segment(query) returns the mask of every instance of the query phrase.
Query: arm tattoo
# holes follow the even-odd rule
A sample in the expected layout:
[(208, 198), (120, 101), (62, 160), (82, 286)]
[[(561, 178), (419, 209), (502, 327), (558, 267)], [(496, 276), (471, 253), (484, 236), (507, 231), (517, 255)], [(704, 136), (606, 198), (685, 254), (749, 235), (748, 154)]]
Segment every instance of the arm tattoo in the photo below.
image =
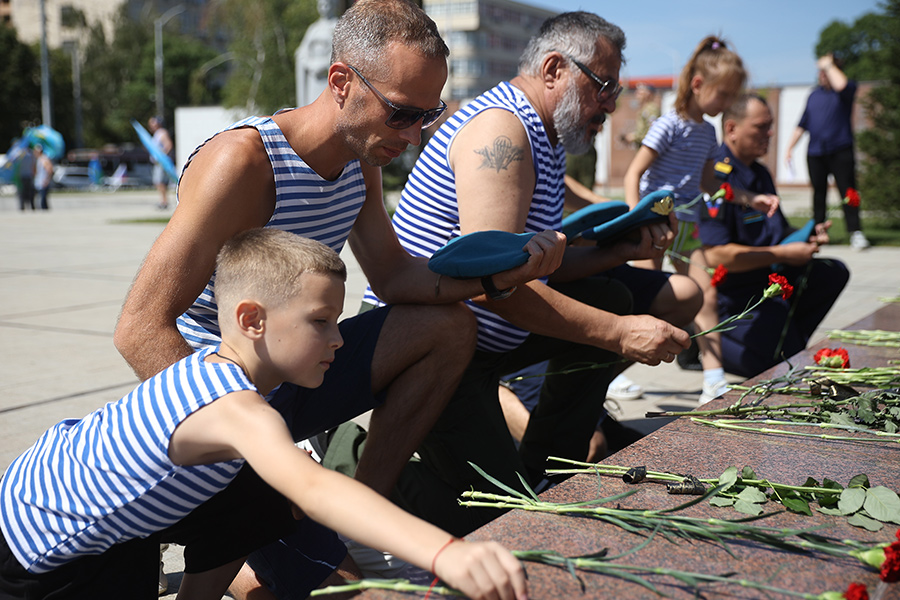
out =
[(486, 146), (481, 149), (476, 149), (475, 152), (483, 157), (483, 161), (479, 168), (491, 168), (499, 172), (503, 169), (506, 170), (513, 161), (519, 161), (523, 160), (523, 148), (518, 146), (514, 146), (509, 138), (505, 136), (500, 136), (494, 140), (493, 148)]

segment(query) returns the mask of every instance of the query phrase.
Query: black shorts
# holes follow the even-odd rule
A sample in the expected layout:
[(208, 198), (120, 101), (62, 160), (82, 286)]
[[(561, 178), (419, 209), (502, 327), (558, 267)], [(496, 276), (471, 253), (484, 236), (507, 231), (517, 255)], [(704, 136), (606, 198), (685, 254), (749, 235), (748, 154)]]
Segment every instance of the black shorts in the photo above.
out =
[(158, 593), (159, 538), (155, 535), (144, 539), (136, 539), (113, 546), (101, 555), (83, 556), (48, 573), (36, 574), (30, 573), (21, 566), (8, 546), (6, 539), (0, 536), (0, 600), (42, 600), (46, 598), (57, 600), (93, 600), (101, 598), (126, 598), (137, 600), (155, 600)]

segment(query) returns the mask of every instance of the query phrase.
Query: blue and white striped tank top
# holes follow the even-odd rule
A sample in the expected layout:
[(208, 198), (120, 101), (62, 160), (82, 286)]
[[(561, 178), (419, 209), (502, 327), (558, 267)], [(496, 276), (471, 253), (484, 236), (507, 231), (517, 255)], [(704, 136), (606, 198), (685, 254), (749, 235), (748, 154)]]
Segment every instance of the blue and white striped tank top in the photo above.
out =
[[(454, 174), (448, 162), (449, 149), (458, 131), (475, 116), (485, 110), (499, 108), (516, 114), (527, 131), (536, 172), (536, 184), (524, 231), (539, 232), (548, 229), (558, 230), (561, 224), (564, 198), (565, 152), (563, 146), (553, 147), (548, 139), (544, 125), (524, 94), (508, 82), (503, 82), (480, 96), (451, 116), (432, 138), (419, 158), (401, 194), (401, 200), (393, 218), (393, 226), (402, 245), (414, 256), (429, 257), (450, 240), (461, 236)], [(478, 349), (500, 353), (515, 348), (527, 338), (528, 332), (509, 323), (492, 312), (468, 301), (478, 320)], [(374, 304), (383, 304), (368, 288), (364, 300)]]
[(203, 360), (214, 348), (208, 348), (185, 358), (144, 382), (124, 398), (106, 405), (80, 420), (68, 419), (47, 430), (31, 448), (14, 460), (0, 482), (0, 525), (6, 541), (21, 565), (32, 573), (45, 573), (81, 556), (100, 554), (114, 544), (149, 535), (175, 523), (229, 484), (243, 465), (243, 460), (185, 467), (172, 464), (167, 453), (171, 434), (187, 416), (229, 392), (256, 389), (237, 365), (207, 362)]
[[(276, 191), (275, 211), (265, 227), (273, 227), (322, 242), (340, 253), (365, 199), (365, 186), (359, 160), (354, 160), (346, 165), (340, 177), (331, 181), (322, 178), (297, 155), (276, 123), (269, 117), (249, 117), (230, 126), (223, 131), (244, 127), (254, 127), (260, 134), (274, 172)], [(203, 292), (190, 308), (176, 320), (179, 332), (194, 349), (220, 343), (220, 338), (214, 289), (214, 274)], [(192, 157), (203, 144), (192, 153)]]
[[(689, 203), (699, 194), (703, 171), (706, 161), (714, 159), (718, 146), (715, 127), (707, 120), (696, 122), (681, 116), (673, 109), (667, 113), (653, 121), (647, 135), (642, 139), (642, 144), (658, 153), (656, 160), (642, 175), (639, 186), (639, 194), (641, 198), (655, 191), (665, 189), (673, 192), (676, 207)], [(676, 213), (679, 220), (694, 222), (699, 221), (700, 205), (688, 211), (680, 211)]]

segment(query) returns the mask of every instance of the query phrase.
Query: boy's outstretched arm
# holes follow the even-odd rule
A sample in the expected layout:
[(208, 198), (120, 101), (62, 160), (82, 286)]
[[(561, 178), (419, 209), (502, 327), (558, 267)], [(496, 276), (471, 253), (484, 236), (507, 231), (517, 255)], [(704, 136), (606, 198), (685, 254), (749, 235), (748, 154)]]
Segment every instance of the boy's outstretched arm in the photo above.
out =
[(282, 417), (254, 392), (245, 391), (228, 394), (186, 418), (173, 435), (170, 444), (170, 458), (178, 464), (192, 464), (243, 457), (264, 480), (294, 503), (310, 518), (365, 545), (386, 551), (423, 569), (431, 570), (448, 584), (475, 599), (525, 599), (527, 595), (524, 571), (518, 560), (498, 543), (456, 541), (448, 545), (450, 534), (402, 510), (361, 483), (320, 466), (294, 444)]

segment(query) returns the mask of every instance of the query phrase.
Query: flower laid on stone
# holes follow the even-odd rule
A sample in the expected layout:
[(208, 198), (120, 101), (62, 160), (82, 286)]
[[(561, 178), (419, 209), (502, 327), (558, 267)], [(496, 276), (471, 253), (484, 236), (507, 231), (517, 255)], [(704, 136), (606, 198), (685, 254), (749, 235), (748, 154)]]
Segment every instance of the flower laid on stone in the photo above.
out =
[(851, 551), (851, 555), (859, 559), (862, 563), (879, 570), (879, 574), (882, 581), (888, 583), (894, 583), (900, 580), (900, 530), (895, 534), (897, 541), (877, 547), (866, 550), (857, 550)]
[(859, 207), (860, 203), (860, 196), (856, 189), (852, 188), (848, 188), (845, 196), (843, 200), (843, 204), (853, 207)]
[(780, 297), (785, 300), (789, 299), (793, 292), (793, 287), (784, 276), (772, 272), (768, 277), (769, 283), (762, 296), (756, 303), (752, 303), (752, 299), (742, 312), (727, 318), (710, 329), (694, 334), (690, 337), (694, 338), (706, 335), (710, 333), (728, 331), (736, 327), (735, 322), (753, 318), (752, 312), (764, 302), (765, 300)]
[(833, 330), (828, 332), (829, 339), (836, 339), (850, 344), (870, 346), (897, 347), (900, 348), (900, 332), (879, 330)]
[(849, 524), (877, 532), (887, 523), (900, 522), (900, 495), (884, 486), (872, 486), (866, 474), (859, 474), (850, 479), (846, 487), (826, 477), (821, 483), (809, 476), (802, 485), (794, 485), (759, 477), (750, 466), (744, 466), (740, 471), (731, 465), (717, 478), (701, 478), (669, 472), (649, 471), (643, 466), (629, 468), (624, 466), (591, 463), (549, 456), (547, 462), (571, 465), (565, 468), (547, 468), (547, 475), (593, 474), (600, 476), (620, 477), (627, 483), (666, 483), (668, 493), (692, 493), (696, 495), (708, 494), (707, 486), (717, 488), (717, 493), (710, 496), (710, 505), (718, 507), (730, 507), (742, 513), (756, 516), (763, 513), (763, 505), (770, 501), (781, 504), (791, 512), (812, 516), (812, 503), (816, 503), (818, 512), (831, 516), (846, 517)]
[(826, 367), (845, 369), (850, 367), (850, 362), (848, 352), (843, 348), (821, 348), (814, 356), (815, 365)]
[[(869, 595), (866, 586), (856, 582), (852, 582), (844, 593), (836, 593), (840, 595), (833, 596), (834, 600), (869, 600)], [(823, 600), (830, 600), (831, 597), (823, 595)]]
[(846, 556), (851, 550), (866, 550), (872, 545), (850, 540), (840, 540), (826, 537), (818, 533), (819, 529), (788, 529), (753, 525), (749, 522), (766, 518), (779, 513), (775, 512), (752, 515), (739, 519), (724, 519), (685, 516), (677, 513), (719, 494), (721, 486), (713, 487), (700, 496), (677, 506), (658, 510), (623, 508), (618, 502), (640, 491), (636, 489), (606, 497), (579, 502), (559, 503), (540, 500), (536, 493), (522, 479), (521, 483), (527, 494), (512, 488), (487, 474), (476, 465), (468, 463), (486, 480), (509, 495), (480, 492), (473, 489), (462, 493), (461, 506), (476, 508), (512, 509), (594, 519), (609, 523), (638, 534), (657, 534), (674, 543), (678, 537), (687, 540), (700, 540), (716, 543), (729, 552), (728, 544), (741, 540), (748, 540), (773, 548), (802, 553), (816, 551), (835, 556)]

